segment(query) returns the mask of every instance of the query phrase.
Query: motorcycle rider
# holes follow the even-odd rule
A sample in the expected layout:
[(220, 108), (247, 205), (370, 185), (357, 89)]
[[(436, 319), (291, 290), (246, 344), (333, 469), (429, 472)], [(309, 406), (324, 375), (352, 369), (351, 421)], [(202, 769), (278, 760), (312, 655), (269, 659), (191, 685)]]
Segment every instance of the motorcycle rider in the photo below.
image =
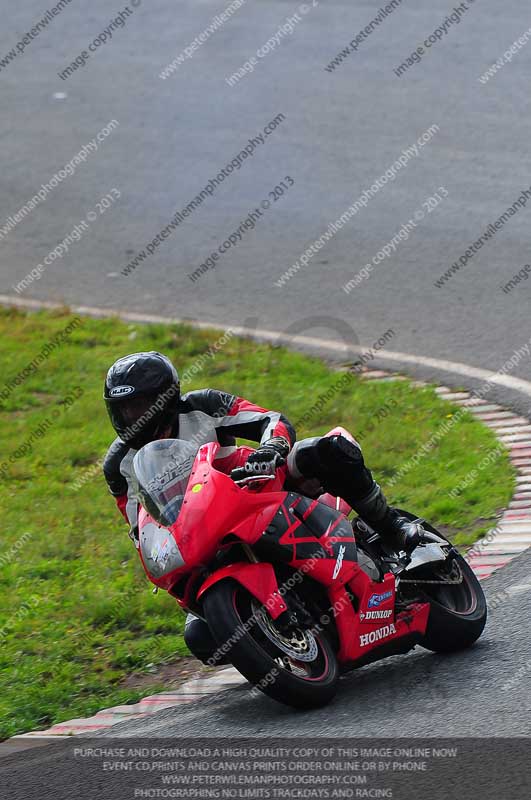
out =
[[(221, 446), (215, 466), (228, 474), (235, 468), (267, 475), (285, 463), (288, 486), (302, 491), (312, 485), (314, 497), (324, 491), (343, 498), (371, 527), (377, 529), (384, 541), (395, 549), (410, 551), (420, 542), (421, 527), (412, 523), (389, 506), (381, 489), (366, 466), (359, 445), (342, 436), (307, 438), (297, 442), (295, 432), (289, 421), (279, 412), (267, 410), (235, 395), (209, 388), (181, 394), (178, 373), (170, 360), (157, 351), (130, 354), (117, 360), (108, 370), (104, 387), (104, 398), (111, 423), (118, 436), (111, 445), (104, 460), (103, 470), (109, 489), (126, 520), (134, 531), (137, 519), (137, 503), (132, 484), (132, 462), (136, 451), (151, 441), (163, 438), (179, 438), (191, 441), (198, 446), (217, 439)], [(215, 647), (206, 623), (190, 614), (185, 626), (185, 641), (193, 654), (205, 662)], [(258, 442), (257, 450), (236, 447), (236, 436)]]

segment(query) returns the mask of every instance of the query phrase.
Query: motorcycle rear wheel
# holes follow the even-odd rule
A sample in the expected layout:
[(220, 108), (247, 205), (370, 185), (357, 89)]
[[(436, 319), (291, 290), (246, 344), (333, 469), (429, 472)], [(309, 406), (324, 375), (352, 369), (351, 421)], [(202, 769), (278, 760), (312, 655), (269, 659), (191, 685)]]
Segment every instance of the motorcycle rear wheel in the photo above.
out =
[[(407, 573), (406, 577), (410, 580), (416, 576), (422, 581), (428, 580), (439, 581), (462, 578), (459, 583), (420, 583), (411, 587), (401, 584), (401, 590), (405, 589), (405, 595), (413, 594), (425, 602), (430, 602), (430, 612), (426, 631), (420, 645), (434, 652), (452, 652), (464, 649), (470, 646), (481, 636), (487, 620), (487, 605), (485, 596), (480, 583), (466, 559), (458, 553), (454, 553), (442, 564), (433, 564)], [(428, 522), (423, 520), (423, 525), (426, 530), (447, 540), (445, 536)], [(398, 509), (399, 513), (412, 521), (416, 519), (416, 515), (403, 509)]]
[[(321, 707), (329, 702), (336, 693), (339, 679), (339, 669), (335, 654), (325, 634), (321, 632), (298, 629), (290, 640), (284, 631), (279, 630), (265, 607), (259, 606), (256, 600), (244, 587), (232, 580), (222, 580), (206, 592), (203, 604), (204, 613), (212, 634), (219, 647), (230, 644), (228, 657), (234, 666), (256, 688), (275, 700), (298, 709), (308, 709)], [(300, 648), (301, 661), (289, 653), (291, 640), (293, 648)]]
[(423, 571), (423, 578), (428, 577), (434, 580), (455, 579), (460, 583), (420, 584), (419, 587), (430, 605), (430, 612), (426, 632), (420, 644), (433, 652), (453, 652), (469, 647), (481, 636), (487, 620), (487, 608), (485, 596), (482, 587), (468, 563), (461, 555), (452, 556), (441, 568)]

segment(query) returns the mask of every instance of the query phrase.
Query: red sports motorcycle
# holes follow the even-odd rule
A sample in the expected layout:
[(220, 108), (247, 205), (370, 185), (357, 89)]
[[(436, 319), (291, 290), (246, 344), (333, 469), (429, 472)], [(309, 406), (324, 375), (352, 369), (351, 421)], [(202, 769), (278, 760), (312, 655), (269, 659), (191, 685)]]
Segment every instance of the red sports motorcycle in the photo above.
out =
[[(256, 687), (277, 701), (302, 709), (325, 705), (335, 695), (340, 674), (391, 655), (407, 652), (418, 644), (437, 652), (457, 650), (471, 645), (481, 634), (487, 618), (484, 592), (467, 562), (449, 542), (424, 520), (424, 541), (409, 555), (388, 550), (375, 531), (358, 518), (349, 521), (350, 506), (327, 494), (315, 499), (282, 488), (283, 475), (249, 476), (237, 481), (215, 467), (219, 444), (212, 442), (198, 448), (190, 442), (173, 439), (152, 442), (137, 452), (133, 463), (138, 498), (141, 504), (136, 542), (146, 574), (155, 585), (168, 591), (181, 606), (206, 620), (218, 648), (213, 660), (229, 660)], [(352, 438), (343, 428), (335, 428), (329, 435), (340, 434)], [(415, 520), (416, 516), (402, 511), (403, 515)]]

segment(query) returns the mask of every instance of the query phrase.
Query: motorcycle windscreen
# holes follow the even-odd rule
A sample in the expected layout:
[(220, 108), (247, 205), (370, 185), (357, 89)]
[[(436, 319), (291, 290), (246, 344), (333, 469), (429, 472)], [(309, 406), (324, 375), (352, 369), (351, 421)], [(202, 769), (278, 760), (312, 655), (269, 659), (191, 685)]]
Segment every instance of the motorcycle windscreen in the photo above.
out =
[(179, 516), (198, 447), (190, 442), (178, 439), (164, 439), (151, 442), (138, 451), (133, 460), (134, 487), (137, 499), (153, 518), (162, 525), (167, 527), (173, 524)]

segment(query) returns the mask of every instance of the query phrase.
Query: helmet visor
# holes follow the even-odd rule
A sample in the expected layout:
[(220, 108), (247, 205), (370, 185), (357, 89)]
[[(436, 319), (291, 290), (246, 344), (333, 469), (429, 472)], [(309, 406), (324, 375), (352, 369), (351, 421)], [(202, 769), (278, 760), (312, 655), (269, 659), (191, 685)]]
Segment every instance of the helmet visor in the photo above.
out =
[(106, 401), (107, 408), (111, 422), (115, 430), (124, 442), (137, 449), (152, 439), (155, 435), (160, 423), (160, 399), (157, 407), (157, 396), (148, 396), (144, 395), (133, 398), (122, 399), (118, 401)]
[(144, 396), (140, 396), (129, 399), (125, 399), (120, 402), (120, 409), (123, 422), (127, 427), (139, 424), (146, 422), (150, 419), (157, 413), (156, 400), (156, 396), (150, 397)]

